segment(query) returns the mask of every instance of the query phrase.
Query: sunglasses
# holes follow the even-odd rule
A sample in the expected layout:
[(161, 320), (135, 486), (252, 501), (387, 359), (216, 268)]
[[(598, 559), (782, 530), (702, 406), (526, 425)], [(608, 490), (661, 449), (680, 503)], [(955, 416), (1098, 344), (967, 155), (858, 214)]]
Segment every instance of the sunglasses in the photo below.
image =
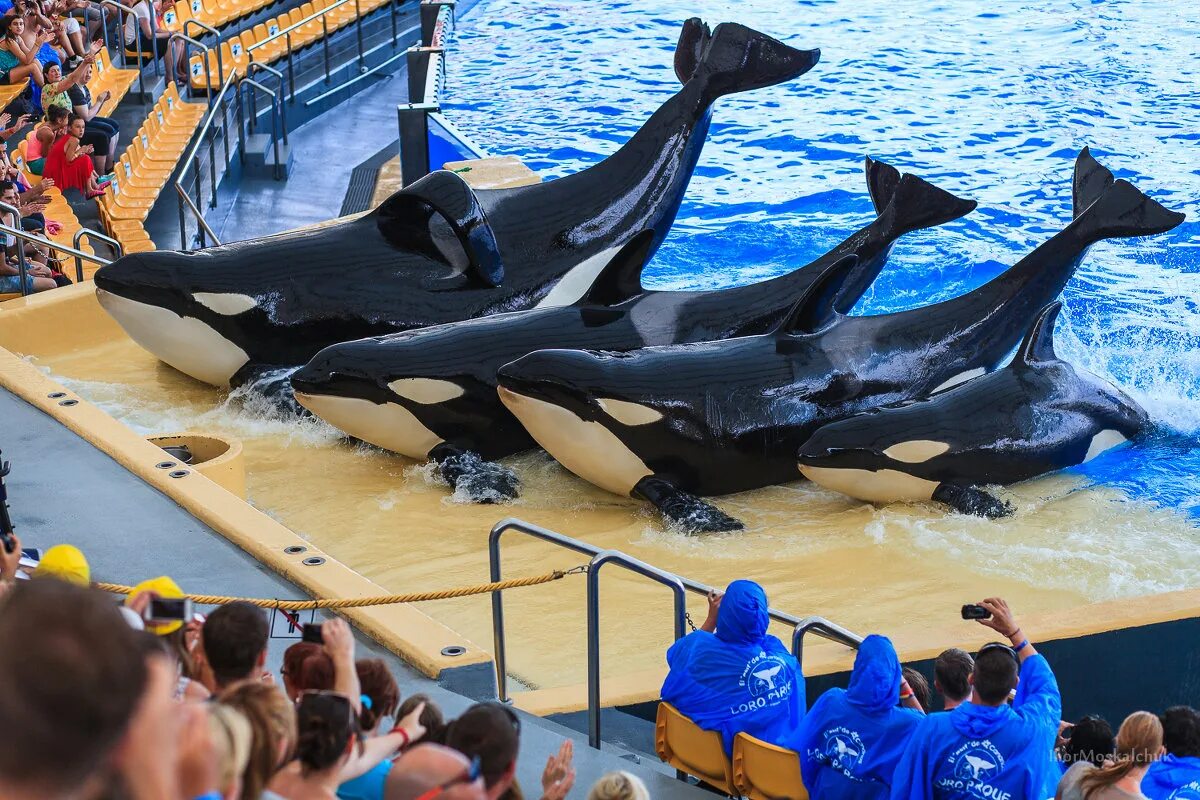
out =
[(477, 755), (472, 758), (467, 770), (462, 775), (428, 791), (418, 796), (415, 800), (432, 800), (455, 786), (473, 783), (479, 779), (482, 773), (481, 758)]

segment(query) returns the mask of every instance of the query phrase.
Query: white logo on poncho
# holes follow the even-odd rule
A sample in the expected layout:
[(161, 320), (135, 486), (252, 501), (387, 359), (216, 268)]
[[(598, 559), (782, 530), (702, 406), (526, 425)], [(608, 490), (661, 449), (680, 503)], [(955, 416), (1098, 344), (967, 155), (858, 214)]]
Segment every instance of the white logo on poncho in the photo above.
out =
[(991, 741), (985, 739), (966, 742), (948, 756), (947, 762), (951, 764), (952, 776), (939, 779), (936, 783), (949, 796), (959, 798), (979, 798), (983, 800), (1013, 800), (1011, 792), (989, 783), (989, 779), (995, 776), (1004, 768), (1005, 759)]
[(759, 651), (758, 655), (751, 659), (744, 669), (738, 685), (745, 688), (751, 699), (730, 708), (731, 713), (740, 714), (774, 705), (793, 694), (793, 678), (787, 662), (783, 657)]

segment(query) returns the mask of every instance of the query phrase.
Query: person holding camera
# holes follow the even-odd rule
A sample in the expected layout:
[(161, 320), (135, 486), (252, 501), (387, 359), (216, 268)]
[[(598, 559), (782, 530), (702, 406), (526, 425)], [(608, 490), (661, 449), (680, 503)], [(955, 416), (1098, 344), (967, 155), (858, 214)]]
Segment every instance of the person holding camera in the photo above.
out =
[[(993, 641), (978, 652), (970, 679), (971, 699), (950, 712), (927, 717), (912, 736), (894, 776), (891, 797), (895, 800), (944, 800), (986, 797), (992, 800), (1016, 800), (1053, 797), (1061, 773), (1053, 752), (1062, 710), (1059, 688), (1049, 664), (1033, 647), (1003, 598), (987, 598), (974, 607), (964, 607), (964, 618), (973, 618), (1007, 638), (1011, 645)], [(1010, 707), (1008, 699), (1015, 688), (1017, 694)]]

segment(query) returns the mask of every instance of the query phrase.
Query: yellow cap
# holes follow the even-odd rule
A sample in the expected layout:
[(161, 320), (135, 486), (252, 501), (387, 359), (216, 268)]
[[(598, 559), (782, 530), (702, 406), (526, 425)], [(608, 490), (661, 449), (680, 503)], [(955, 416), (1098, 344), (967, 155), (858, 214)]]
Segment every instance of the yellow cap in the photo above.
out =
[[(182, 590), (173, 579), (167, 576), (161, 576), (143, 581), (135, 586), (124, 602), (128, 605), (139, 593), (146, 591), (154, 592), (158, 597), (167, 599), (181, 598), (185, 595)], [(183, 626), (183, 622), (173, 621), (159, 624), (147, 623), (144, 628), (148, 631), (157, 635), (164, 636), (173, 633)]]
[(63, 544), (51, 547), (44, 554), (34, 572), (34, 577), (52, 577), (78, 585), (86, 587), (90, 584), (90, 570), (87, 560), (81, 551), (75, 546)]

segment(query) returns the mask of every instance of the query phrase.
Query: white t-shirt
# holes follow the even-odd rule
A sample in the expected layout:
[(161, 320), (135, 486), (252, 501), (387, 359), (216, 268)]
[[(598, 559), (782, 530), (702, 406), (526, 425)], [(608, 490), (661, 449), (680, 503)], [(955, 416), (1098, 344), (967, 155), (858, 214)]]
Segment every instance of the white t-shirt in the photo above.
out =
[[(142, 0), (133, 6), (134, 13), (125, 15), (124, 39), (126, 45), (131, 46), (136, 45), (137, 37), (136, 29), (140, 24), (139, 20), (144, 19), (150, 26), (151, 18), (151, 12), (149, 4), (146, 0)], [(142, 39), (145, 40), (144, 34)], [(151, 43), (146, 42), (147, 45)]]

